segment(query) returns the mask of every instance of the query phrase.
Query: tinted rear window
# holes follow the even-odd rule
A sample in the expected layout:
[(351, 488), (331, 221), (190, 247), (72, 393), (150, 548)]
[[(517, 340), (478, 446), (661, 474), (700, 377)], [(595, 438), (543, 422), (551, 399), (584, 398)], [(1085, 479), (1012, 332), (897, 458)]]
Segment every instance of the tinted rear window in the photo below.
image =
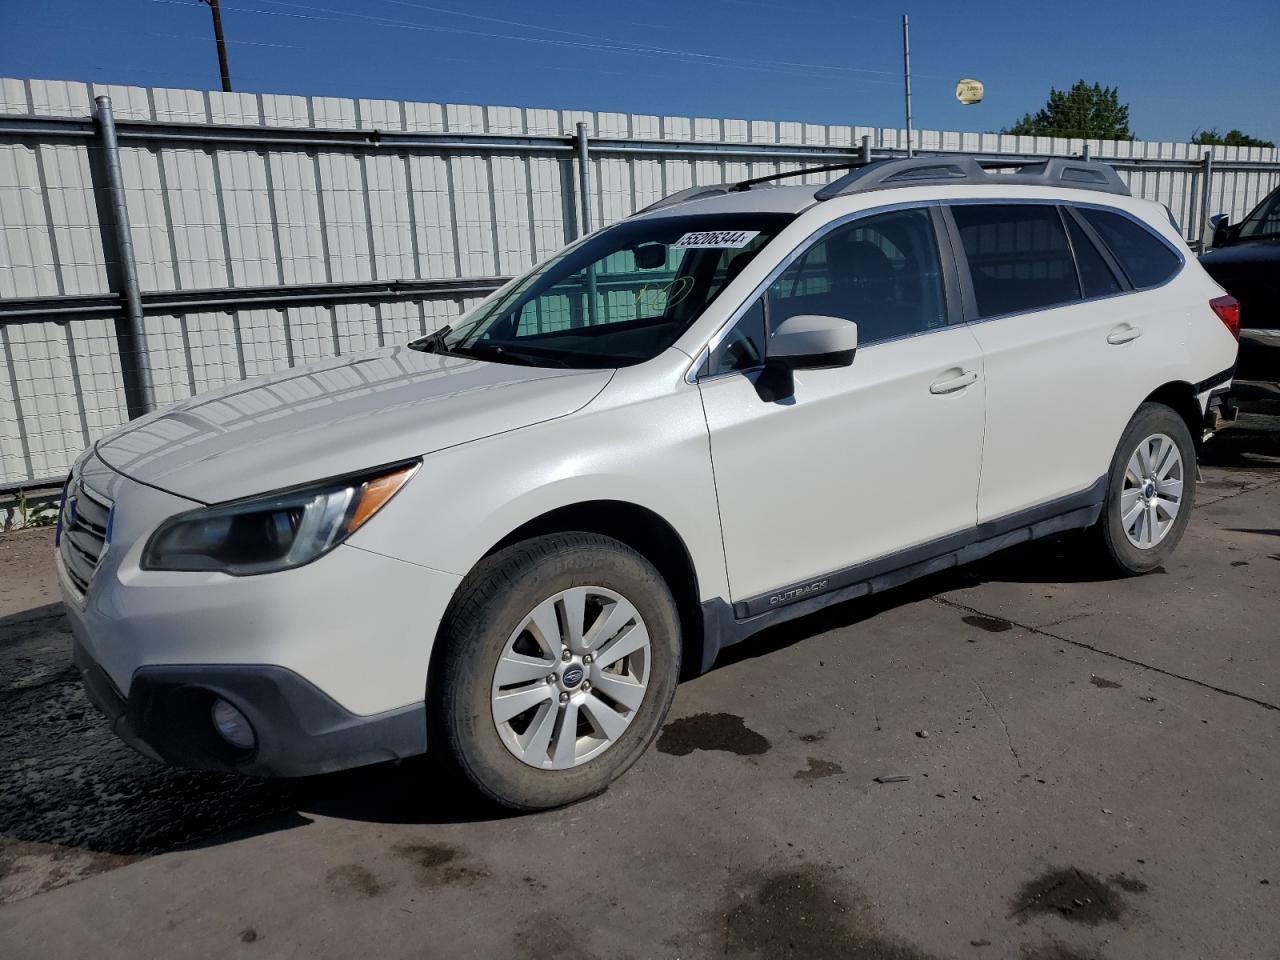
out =
[(1092, 208), (1081, 208), (1079, 212), (1102, 238), (1134, 287), (1141, 288), (1159, 285), (1173, 276), (1180, 268), (1180, 260), (1173, 250), (1146, 228), (1128, 217), (1115, 213)]
[(985, 317), (1021, 312), (1079, 300), (1080, 294), (1075, 265), (1059, 213), (1055, 205), (965, 204), (950, 207), (959, 231), (970, 272), (979, 315)]
[(1071, 216), (1067, 214), (1065, 218), (1079, 269), (1085, 297), (1104, 296), (1120, 292), (1121, 285), (1092, 240)]

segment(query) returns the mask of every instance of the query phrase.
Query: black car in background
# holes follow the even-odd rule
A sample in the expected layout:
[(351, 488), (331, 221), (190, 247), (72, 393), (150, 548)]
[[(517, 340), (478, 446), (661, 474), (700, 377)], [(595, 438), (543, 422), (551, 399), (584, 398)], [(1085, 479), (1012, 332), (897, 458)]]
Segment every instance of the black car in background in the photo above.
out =
[(1231, 400), (1247, 409), (1280, 414), (1280, 192), (1279, 188), (1267, 196), (1250, 214), (1237, 224), (1229, 224), (1224, 214), (1210, 218), (1213, 228), (1212, 249), (1201, 256), (1200, 261), (1213, 278), (1240, 303), (1240, 347)]

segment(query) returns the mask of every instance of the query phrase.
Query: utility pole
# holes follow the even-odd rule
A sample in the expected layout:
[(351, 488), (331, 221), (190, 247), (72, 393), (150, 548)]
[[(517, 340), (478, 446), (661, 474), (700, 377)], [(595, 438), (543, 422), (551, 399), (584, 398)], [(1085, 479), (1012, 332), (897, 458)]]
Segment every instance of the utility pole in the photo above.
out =
[(904, 14), (902, 20), (905, 99), (905, 111), (907, 150), (907, 157), (913, 156), (912, 133), (912, 106), (909, 38), (909, 25), (908, 16)]
[(223, 92), (232, 92), (226, 49), (220, 12), (220, 0), (202, 0), (211, 10)]

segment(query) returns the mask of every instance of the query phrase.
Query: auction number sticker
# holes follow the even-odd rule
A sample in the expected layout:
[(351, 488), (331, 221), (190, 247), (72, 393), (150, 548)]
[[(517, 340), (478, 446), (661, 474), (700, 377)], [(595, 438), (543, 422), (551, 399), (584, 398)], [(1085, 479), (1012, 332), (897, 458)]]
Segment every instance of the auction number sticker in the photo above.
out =
[(673, 244), (673, 248), (710, 249), (739, 249), (744, 247), (753, 239), (758, 236), (760, 231), (700, 231), (687, 233)]

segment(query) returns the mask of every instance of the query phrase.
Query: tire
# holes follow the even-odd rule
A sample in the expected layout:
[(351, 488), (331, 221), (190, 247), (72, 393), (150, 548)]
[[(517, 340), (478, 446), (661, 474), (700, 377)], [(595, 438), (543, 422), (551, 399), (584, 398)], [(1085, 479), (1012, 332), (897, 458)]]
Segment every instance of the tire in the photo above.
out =
[[(1197, 470), (1196, 451), (1190, 431), (1181, 416), (1163, 404), (1145, 403), (1138, 409), (1122, 435), (1108, 472), (1103, 511), (1092, 533), (1098, 557), (1108, 568), (1123, 575), (1144, 574), (1161, 566), (1174, 551), (1186, 528), (1194, 505)], [(1150, 465), (1144, 476), (1138, 476), (1131, 466)], [(1180, 486), (1172, 481), (1178, 473)], [(1163, 480), (1156, 475), (1164, 471)]]
[[(570, 532), (537, 537), (505, 548), (482, 560), (462, 583), (442, 622), (429, 680), (429, 744), (478, 791), (507, 808), (530, 811), (564, 805), (601, 792), (635, 762), (657, 735), (673, 699), (680, 670), (681, 636), (677, 608), (665, 580), (643, 556), (621, 542), (597, 534)], [(574, 635), (575, 611), (580, 611), (581, 630)], [(567, 736), (569, 716), (574, 718), (573, 736)], [(646, 639), (647, 646), (619, 655)]]

